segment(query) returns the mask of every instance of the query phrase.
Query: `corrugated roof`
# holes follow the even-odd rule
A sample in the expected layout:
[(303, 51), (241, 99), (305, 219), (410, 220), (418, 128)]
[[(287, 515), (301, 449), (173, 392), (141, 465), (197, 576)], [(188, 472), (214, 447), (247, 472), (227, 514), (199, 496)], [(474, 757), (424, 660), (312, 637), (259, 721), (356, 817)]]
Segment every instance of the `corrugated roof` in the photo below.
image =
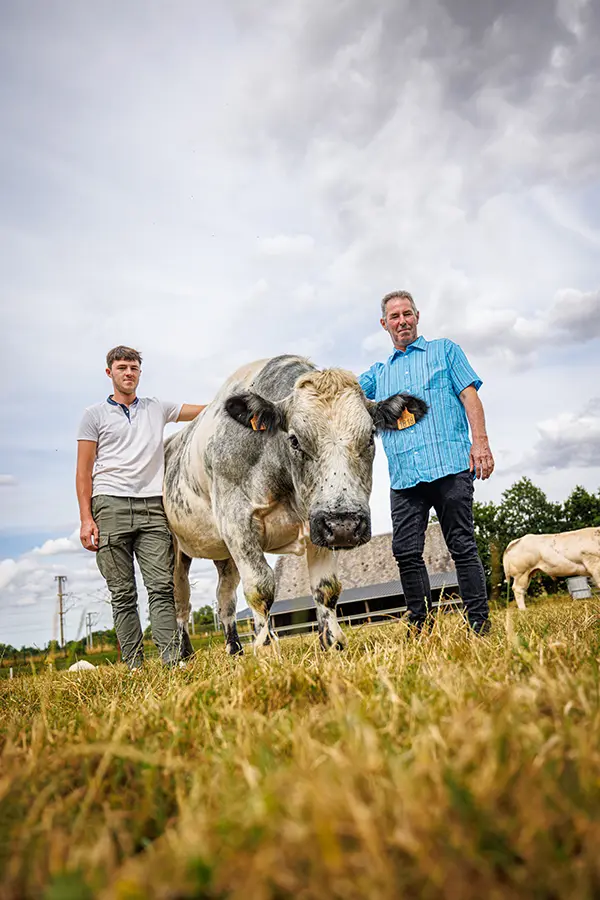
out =
[[(401, 582), (397, 580), (395, 581), (342, 590), (338, 603), (346, 606), (350, 603), (381, 597), (397, 596), (402, 598), (403, 594)], [(275, 615), (312, 608), (314, 604), (312, 595), (275, 601), (271, 609), (271, 615)], [(438, 590), (446, 588), (454, 590), (458, 585), (455, 571), (437, 573), (429, 573), (431, 589)], [(241, 620), (252, 618), (252, 612), (248, 607), (237, 613), (236, 619)]]

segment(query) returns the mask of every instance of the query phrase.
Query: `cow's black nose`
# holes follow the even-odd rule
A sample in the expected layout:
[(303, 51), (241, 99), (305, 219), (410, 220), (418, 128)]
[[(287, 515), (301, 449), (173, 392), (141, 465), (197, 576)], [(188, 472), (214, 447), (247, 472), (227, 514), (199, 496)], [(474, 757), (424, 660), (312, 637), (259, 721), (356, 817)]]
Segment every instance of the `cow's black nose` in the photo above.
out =
[(315, 545), (334, 549), (348, 549), (369, 542), (371, 535), (370, 517), (363, 513), (332, 513), (324, 511), (319, 511), (310, 516), (310, 538)]

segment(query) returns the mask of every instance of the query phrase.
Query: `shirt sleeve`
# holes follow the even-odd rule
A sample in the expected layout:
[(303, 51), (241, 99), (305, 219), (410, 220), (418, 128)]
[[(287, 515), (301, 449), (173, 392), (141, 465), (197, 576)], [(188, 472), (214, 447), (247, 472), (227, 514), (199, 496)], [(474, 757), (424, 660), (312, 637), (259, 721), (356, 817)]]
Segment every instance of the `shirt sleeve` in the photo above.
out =
[(171, 422), (176, 422), (182, 409), (183, 404), (179, 403), (175, 403), (168, 401), (160, 401), (165, 421), (165, 424)]
[(449, 340), (446, 340), (446, 351), (448, 363), (448, 369), (454, 390), (457, 396), (466, 388), (472, 385), (477, 391), (481, 387), (482, 381), (468, 362), (466, 355), (460, 346)]
[(82, 440), (98, 442), (99, 438), (99, 432), (97, 420), (91, 409), (86, 409), (81, 419), (77, 433), (77, 441)]
[(376, 384), (375, 367), (373, 366), (358, 377), (358, 381), (366, 397), (371, 400), (374, 400), (376, 395)]

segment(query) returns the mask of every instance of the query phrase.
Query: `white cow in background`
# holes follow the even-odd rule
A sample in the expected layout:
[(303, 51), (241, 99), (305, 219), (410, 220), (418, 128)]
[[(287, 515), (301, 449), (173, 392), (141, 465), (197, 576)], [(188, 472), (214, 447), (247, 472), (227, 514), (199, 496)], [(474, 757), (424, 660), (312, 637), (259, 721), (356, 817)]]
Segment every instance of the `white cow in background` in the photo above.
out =
[(556, 534), (526, 535), (511, 542), (504, 553), (503, 563), (506, 579), (509, 584), (512, 576), (515, 599), (519, 609), (526, 609), (525, 596), (533, 572), (538, 570), (553, 577), (591, 576), (600, 588), (600, 527), (590, 527), (574, 531)]

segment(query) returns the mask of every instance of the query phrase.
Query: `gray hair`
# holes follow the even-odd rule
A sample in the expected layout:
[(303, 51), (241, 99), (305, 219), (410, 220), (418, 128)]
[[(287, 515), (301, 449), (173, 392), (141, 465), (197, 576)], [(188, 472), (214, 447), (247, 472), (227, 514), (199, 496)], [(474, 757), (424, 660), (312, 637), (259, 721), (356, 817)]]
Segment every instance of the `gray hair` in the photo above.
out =
[(404, 299), (409, 301), (415, 314), (418, 312), (412, 295), (408, 291), (398, 290), (389, 293), (384, 296), (381, 301), (381, 308), (382, 318), (386, 319), (386, 311), (388, 302), (393, 299)]

